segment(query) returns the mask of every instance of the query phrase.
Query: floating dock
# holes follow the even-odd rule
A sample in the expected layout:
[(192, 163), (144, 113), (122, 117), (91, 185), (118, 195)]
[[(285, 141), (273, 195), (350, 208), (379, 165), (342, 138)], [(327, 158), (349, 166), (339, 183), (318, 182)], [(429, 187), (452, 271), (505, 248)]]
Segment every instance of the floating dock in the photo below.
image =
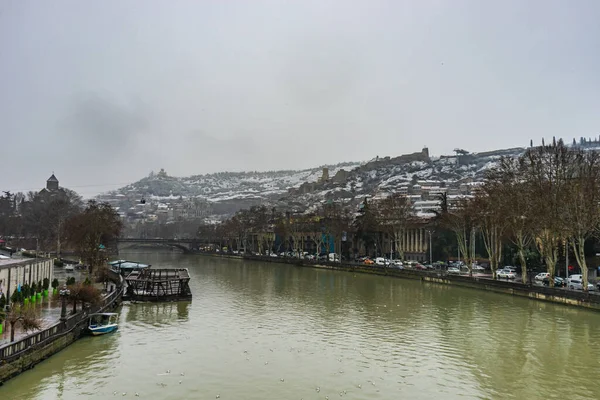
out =
[(166, 301), (187, 301), (191, 300), (192, 296), (189, 285), (190, 277), (188, 269), (146, 269), (134, 271), (124, 279), (127, 285), (124, 299), (135, 301), (153, 301), (157, 302)]

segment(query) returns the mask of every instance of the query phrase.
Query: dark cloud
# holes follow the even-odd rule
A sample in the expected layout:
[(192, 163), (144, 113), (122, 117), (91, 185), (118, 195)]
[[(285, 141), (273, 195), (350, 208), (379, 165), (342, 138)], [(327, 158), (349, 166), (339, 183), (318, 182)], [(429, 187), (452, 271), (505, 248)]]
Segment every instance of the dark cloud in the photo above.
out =
[(94, 93), (77, 95), (67, 115), (59, 126), (61, 133), (60, 139), (68, 151), (86, 150), (93, 157), (111, 157), (143, 146), (144, 135), (149, 126), (149, 119), (141, 104), (120, 104)]

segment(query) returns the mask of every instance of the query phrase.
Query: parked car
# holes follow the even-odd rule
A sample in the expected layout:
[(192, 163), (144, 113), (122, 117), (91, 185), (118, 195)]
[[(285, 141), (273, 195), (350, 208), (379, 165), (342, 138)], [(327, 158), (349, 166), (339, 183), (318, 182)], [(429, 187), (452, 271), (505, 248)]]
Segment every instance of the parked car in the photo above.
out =
[(374, 263), (374, 261), (368, 258), (364, 260), (363, 263), (369, 265), (373, 265)]
[[(574, 290), (583, 290), (583, 280), (582, 275), (571, 275), (567, 281), (567, 285), (569, 289)], [(588, 291), (595, 291), (596, 287), (592, 284), (588, 282), (588, 286), (587, 284)]]
[(498, 278), (509, 279), (514, 279), (516, 278), (516, 274), (513, 271), (507, 270), (502, 269), (502, 270), (497, 271), (497, 276)]
[(549, 273), (545, 272), (537, 274), (534, 278), (537, 281), (543, 281), (545, 279), (549, 279), (550, 275)]
[[(565, 279), (561, 277), (557, 276), (555, 276), (554, 281), (554, 287), (565, 287), (566, 285), (567, 284)], [(548, 286), (549, 286), (550, 282), (549, 276), (545, 277), (544, 277), (542, 281), (543, 285)]]
[(449, 267), (447, 270), (448, 273), (451, 274), (460, 274), (460, 272), (459, 268), (455, 267)]
[(475, 272), (484, 272), (485, 270), (485, 268), (479, 265), (473, 265), (472, 270)]

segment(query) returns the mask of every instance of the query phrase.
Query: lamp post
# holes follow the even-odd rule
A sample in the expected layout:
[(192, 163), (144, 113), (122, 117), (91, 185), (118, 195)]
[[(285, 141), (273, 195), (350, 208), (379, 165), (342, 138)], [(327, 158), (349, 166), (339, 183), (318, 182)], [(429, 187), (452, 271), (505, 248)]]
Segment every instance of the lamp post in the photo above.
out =
[(565, 268), (565, 277), (566, 281), (567, 281), (569, 277), (569, 273), (568, 269), (569, 265), (569, 245), (568, 241), (565, 240), (565, 257), (566, 261)]
[(66, 300), (67, 298), (70, 294), (70, 290), (65, 286), (60, 290), (59, 294), (61, 298), (61, 312), (60, 321), (65, 322), (67, 318)]
[(429, 261), (430, 265), (433, 265), (432, 252), (432, 230), (428, 228), (427, 232), (429, 236)]

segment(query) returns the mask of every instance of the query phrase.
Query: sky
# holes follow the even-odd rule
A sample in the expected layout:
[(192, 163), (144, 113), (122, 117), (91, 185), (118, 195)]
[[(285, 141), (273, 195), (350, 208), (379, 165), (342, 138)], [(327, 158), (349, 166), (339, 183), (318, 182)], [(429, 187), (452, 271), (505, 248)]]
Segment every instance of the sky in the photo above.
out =
[(529, 145), (530, 139), (588, 137), (600, 135), (600, 2), (593, 0), (564, 1), (370, 0), (366, 1), (160, 0), (48, 1), (0, 0), (0, 190), (24, 191), (41, 189), (53, 171), (63, 185), (87, 196), (117, 188), (164, 168), (169, 175), (182, 176), (222, 171), (296, 169), (417, 152), (427, 145), (432, 155), (451, 154), (454, 148), (480, 151)]

